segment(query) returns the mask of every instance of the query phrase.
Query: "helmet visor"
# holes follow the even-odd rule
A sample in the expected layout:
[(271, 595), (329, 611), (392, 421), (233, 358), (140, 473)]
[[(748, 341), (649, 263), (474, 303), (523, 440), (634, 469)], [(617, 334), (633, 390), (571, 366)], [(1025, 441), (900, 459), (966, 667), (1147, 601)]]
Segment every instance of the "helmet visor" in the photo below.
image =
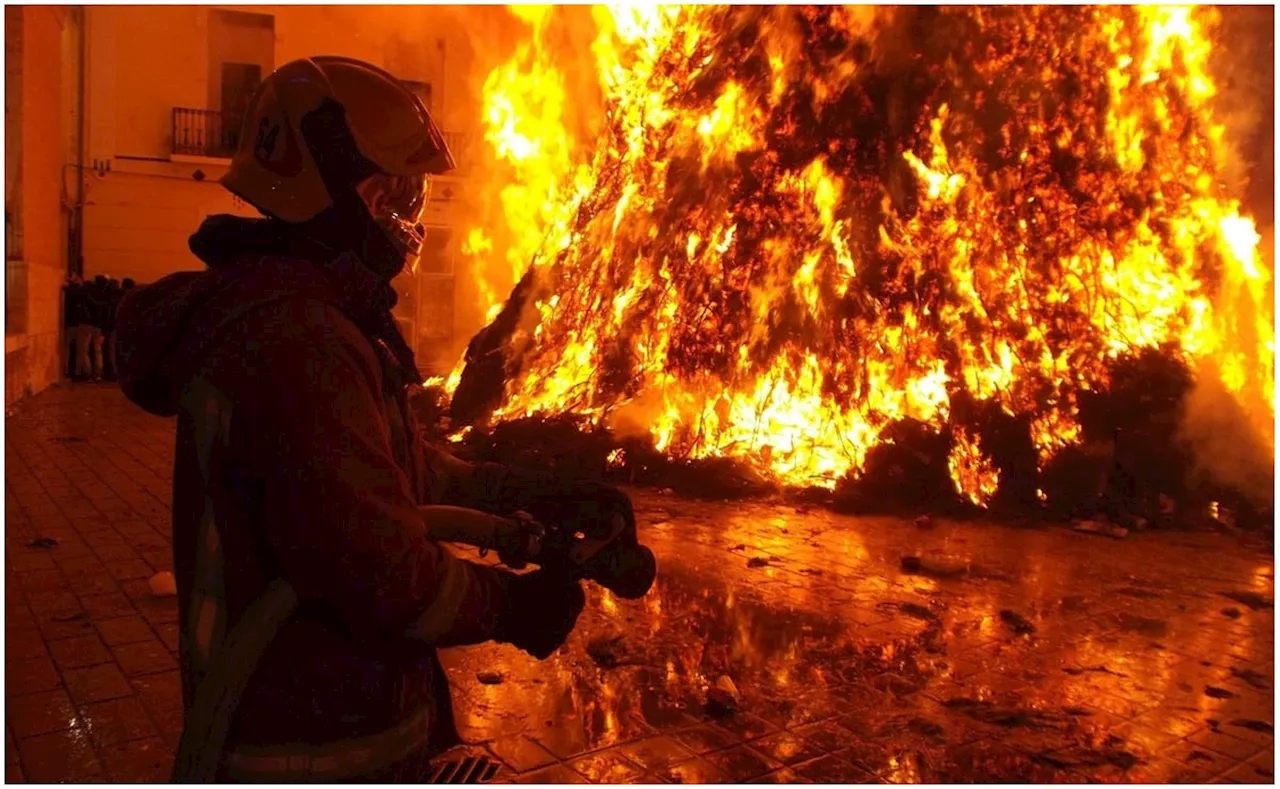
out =
[(391, 175), (377, 173), (362, 181), (357, 187), (357, 191), (375, 221), (400, 251), (404, 253), (407, 261), (419, 256), (423, 241), (422, 215), (429, 197), (430, 181), (428, 175)]

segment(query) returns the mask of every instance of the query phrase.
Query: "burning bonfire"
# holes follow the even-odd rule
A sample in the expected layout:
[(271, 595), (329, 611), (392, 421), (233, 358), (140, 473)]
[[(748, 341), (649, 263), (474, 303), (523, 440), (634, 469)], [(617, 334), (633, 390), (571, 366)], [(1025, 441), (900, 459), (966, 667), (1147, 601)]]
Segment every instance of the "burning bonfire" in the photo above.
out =
[(1202, 389), (1270, 462), (1274, 439), (1274, 325), (1270, 255), (1246, 206), (1214, 67), (1218, 11), (1183, 7), (1006, 8), (670, 7), (590, 11), (597, 33), (591, 50), (603, 109), (590, 135), (575, 135), (561, 120), (575, 109), (554, 54), (555, 10), (520, 9), (533, 35), (485, 85), (486, 135), (495, 164), (491, 214), (467, 240), (490, 318), (448, 381), (456, 440), (492, 447), (505, 426), (571, 424), (615, 468), (722, 458), (778, 486), (881, 493), (905, 476), (941, 479), (955, 499), (980, 508), (1002, 500), (1034, 506), (1081, 482), (1061, 471), (1102, 453), (1112, 483), (1126, 439), (1186, 453), (1187, 406)]

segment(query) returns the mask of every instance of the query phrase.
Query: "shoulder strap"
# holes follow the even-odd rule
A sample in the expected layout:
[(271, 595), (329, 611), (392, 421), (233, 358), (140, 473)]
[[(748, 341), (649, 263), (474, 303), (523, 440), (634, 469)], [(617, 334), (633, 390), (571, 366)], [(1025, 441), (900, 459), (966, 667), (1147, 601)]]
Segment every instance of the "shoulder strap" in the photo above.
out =
[(277, 580), (250, 606), (230, 633), (223, 636), (226, 618), (222, 554), (215, 494), (221, 453), (228, 443), (233, 407), (224, 395), (202, 378), (194, 380), (184, 395), (180, 406), (193, 423), (196, 452), (205, 494), (203, 511), (197, 526), (195, 576), (184, 640), (192, 676), (198, 678), (192, 702), (187, 712), (171, 779), (183, 783), (209, 783), (215, 781), (235, 711), (266, 650), (282, 626), (297, 608), (297, 595), (287, 581)]

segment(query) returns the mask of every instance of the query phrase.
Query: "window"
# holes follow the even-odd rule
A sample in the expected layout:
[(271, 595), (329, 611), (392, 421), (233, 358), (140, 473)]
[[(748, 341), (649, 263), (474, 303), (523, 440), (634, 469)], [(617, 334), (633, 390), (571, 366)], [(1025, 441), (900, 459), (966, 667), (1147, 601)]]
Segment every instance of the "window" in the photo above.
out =
[(216, 113), (217, 123), (207, 132), (212, 147), (220, 148), (219, 154), (228, 155), (237, 148), (245, 117), (249, 112), (252, 99), (265, 76), (274, 71), (274, 48), (275, 42), (274, 17), (270, 15), (213, 9), (210, 13), (209, 36), (209, 80), (208, 107)]
[(263, 77), (261, 66), (255, 64), (233, 63), (222, 63), (221, 68), (221, 99), (219, 107), (223, 123), (222, 139), (227, 149), (233, 151), (238, 149), (243, 126), (255, 93), (260, 85)]
[(453, 233), (451, 229), (444, 227), (425, 227), (423, 237), (423, 242), (417, 268), (418, 273), (427, 274), (443, 274), (448, 275), (453, 273), (452, 241)]

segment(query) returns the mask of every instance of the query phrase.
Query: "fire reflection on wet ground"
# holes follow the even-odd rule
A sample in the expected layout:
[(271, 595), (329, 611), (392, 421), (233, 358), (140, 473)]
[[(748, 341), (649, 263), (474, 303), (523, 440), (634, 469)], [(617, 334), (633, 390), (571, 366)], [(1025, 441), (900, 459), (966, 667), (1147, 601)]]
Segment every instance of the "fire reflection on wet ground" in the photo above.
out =
[[(1206, 781), (1273, 781), (1274, 575), (1272, 552), (1221, 535), (1134, 533), (1122, 541), (1060, 529), (856, 519), (762, 503), (698, 503), (634, 490), (644, 539), (660, 556), (659, 582), (650, 597), (633, 602), (610, 599), (594, 588), (581, 626), (561, 653), (541, 665), (502, 645), (447, 652), (462, 733), (505, 763), (502, 779), (526, 782), (637, 781)], [(33, 781), (166, 781), (182, 714), (175, 601), (152, 598), (145, 577), (172, 564), (168, 529), (174, 423), (144, 415), (110, 386), (56, 387), (22, 403), (6, 421), (6, 621), (8, 776)], [(731, 677), (743, 695), (738, 713), (715, 719), (703, 710), (706, 686), (723, 674)], [(93, 652), (97, 627), (133, 644)], [(97, 742), (99, 728), (130, 739), (122, 745)], [(54, 548), (40, 547), (40, 536), (61, 540)]]
[[(462, 734), (505, 760), (508, 780), (622, 782), (831, 781), (1197, 781), (1223, 777), (1242, 782), (1270, 782), (1273, 768), (1273, 565), (1269, 552), (1211, 534), (1138, 534), (1120, 542), (1059, 529), (940, 523), (927, 528), (891, 519), (857, 519), (769, 504), (708, 504), (637, 492), (643, 535), (660, 558), (660, 578), (648, 598), (628, 603), (594, 587), (580, 627), (560, 654), (542, 665), (499, 645), (451, 651), (447, 657)], [(705, 708), (707, 688), (721, 676), (730, 676), (742, 695), (736, 713), (714, 715)]]

